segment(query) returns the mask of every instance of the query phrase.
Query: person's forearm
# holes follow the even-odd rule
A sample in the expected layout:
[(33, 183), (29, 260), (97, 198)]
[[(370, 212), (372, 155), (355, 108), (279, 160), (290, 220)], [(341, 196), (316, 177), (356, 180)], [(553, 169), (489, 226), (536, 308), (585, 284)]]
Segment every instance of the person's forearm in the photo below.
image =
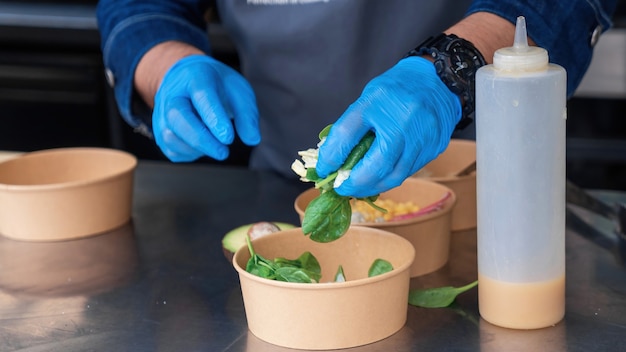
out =
[(199, 54), (204, 55), (202, 51), (188, 44), (174, 41), (168, 41), (155, 46), (146, 53), (141, 59), (138, 64), (134, 76), (134, 86), (136, 90), (149, 107), (154, 107), (154, 98), (164, 76), (168, 69), (175, 63), (182, 58), (187, 56)]
[[(515, 24), (505, 19), (493, 14), (485, 12), (477, 12), (465, 18), (445, 31), (448, 34), (454, 34), (473, 43), (476, 48), (480, 51), (487, 63), (492, 63), (494, 53), (498, 48), (509, 47), (513, 45), (515, 29)], [(529, 45), (534, 45), (534, 42), (529, 37)]]

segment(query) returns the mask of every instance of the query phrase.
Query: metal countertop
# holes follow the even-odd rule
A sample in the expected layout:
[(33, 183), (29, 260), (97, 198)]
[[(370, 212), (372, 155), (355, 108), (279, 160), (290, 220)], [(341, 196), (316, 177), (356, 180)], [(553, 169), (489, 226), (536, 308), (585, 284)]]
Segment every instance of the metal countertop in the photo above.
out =
[[(298, 218), (293, 208), (295, 195), (310, 186), (297, 181), (287, 181), (272, 174), (214, 165), (178, 165), (165, 162), (140, 161), (136, 172), (132, 222), (109, 233), (72, 241), (49, 243), (25, 243), (0, 237), (0, 351), (56, 352), (89, 351), (289, 351), (260, 340), (248, 332), (237, 274), (222, 253), (221, 238), (229, 230), (239, 225), (262, 220), (298, 223)], [(565, 319), (554, 327), (529, 331), (508, 330), (491, 325), (479, 318), (476, 289), (462, 294), (450, 308), (426, 309), (409, 306), (407, 326), (383, 341), (345, 351), (613, 351), (626, 350), (626, 271), (624, 267), (624, 245), (615, 241), (610, 224), (578, 209), (579, 218), (568, 217), (567, 246), (567, 302)], [(476, 279), (476, 232), (472, 230), (453, 233), (450, 262), (438, 272), (412, 279), (411, 288), (463, 284)], [(622, 193), (599, 192), (600, 197), (626, 199)]]

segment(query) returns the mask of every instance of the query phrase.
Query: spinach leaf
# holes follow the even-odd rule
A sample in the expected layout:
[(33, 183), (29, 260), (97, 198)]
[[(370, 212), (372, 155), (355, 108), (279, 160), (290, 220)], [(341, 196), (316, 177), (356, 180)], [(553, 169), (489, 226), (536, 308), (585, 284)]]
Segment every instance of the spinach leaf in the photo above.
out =
[[(289, 272), (293, 272), (293, 275), (301, 275), (300, 272), (292, 271), (289, 269), (298, 269), (309, 277), (309, 283), (311, 279), (317, 283), (321, 277), (321, 268), (319, 262), (312, 253), (307, 251), (302, 254), (297, 259), (293, 260), (280, 257), (274, 259), (274, 263), (278, 266), (277, 272), (280, 271), (283, 275)], [(292, 280), (284, 280), (288, 282)]]
[(318, 175), (315, 168), (309, 168), (305, 171), (307, 171), (306, 176), (307, 179), (313, 182), (316, 182), (322, 179), (318, 176)]
[(277, 281), (281, 281), (303, 283), (311, 283), (318, 282), (320, 275), (309, 271), (305, 269), (291, 266), (277, 268), (275, 272), (275, 278)]
[(248, 262), (246, 266), (246, 271), (254, 275), (265, 278), (271, 279), (275, 279), (275, 272), (276, 268), (270, 263), (260, 260), (259, 256), (253, 256)]
[(350, 202), (350, 198), (341, 196), (332, 189), (322, 193), (310, 202), (305, 210), (304, 218), (302, 224), (302, 230), (305, 235), (310, 235), (311, 240), (324, 243), (333, 241), (343, 236), (349, 227), (352, 213)]
[(282, 266), (292, 266), (301, 268), (305, 268), (317, 272), (321, 272), (319, 263), (312, 253), (307, 251), (301, 254), (298, 258), (293, 260), (280, 257), (275, 258), (274, 261), (277, 265)]
[(249, 251), (251, 256), (246, 265), (246, 271), (252, 274), (266, 279), (290, 282), (310, 283), (319, 281), (321, 277), (321, 269), (318, 260), (309, 252), (305, 252), (296, 259), (276, 258), (273, 261), (265, 258), (255, 252), (248, 235), (246, 239)]
[(379, 258), (378, 257), (371, 265), (368, 271), (368, 277), (371, 277), (383, 274), (387, 272), (389, 272), (393, 270), (393, 266), (389, 261)]
[(320, 140), (321, 140), (326, 137), (327, 137), (329, 133), (332, 126), (332, 124), (328, 124), (330, 125), (325, 126), (320, 132), (318, 136)]
[[(302, 223), (302, 229), (305, 235), (309, 235), (312, 240), (319, 242), (330, 242), (339, 238), (344, 235), (350, 226), (352, 211), (350, 203), (352, 197), (339, 195), (334, 191), (333, 184), (338, 174), (337, 171), (323, 179), (318, 176), (315, 168), (308, 168), (306, 174), (306, 178), (311, 181), (315, 182), (315, 187), (321, 190), (321, 194), (310, 202), (305, 211)], [(350, 170), (360, 161), (370, 148), (375, 138), (375, 134), (370, 131), (365, 135), (349, 154), (340, 170)], [(386, 211), (372, 203), (377, 199), (378, 195), (376, 195), (364, 198), (370, 205), (382, 211)], [(328, 125), (319, 134), (320, 139), (325, 138), (328, 134), (332, 125)]]
[[(370, 130), (359, 142), (348, 155), (344, 163), (339, 169), (344, 171), (351, 170), (363, 157), (367, 152), (375, 140), (375, 134)], [(338, 171), (333, 172), (324, 179), (320, 179), (317, 173), (310, 175), (307, 169), (307, 178), (311, 181), (315, 182), (315, 187), (324, 191), (331, 189), (334, 182), (338, 175)], [(326, 128), (331, 129), (328, 125)], [(309, 178), (311, 176), (314, 178)]]
[(365, 135), (349, 154), (344, 163), (340, 168), (340, 170), (351, 170), (363, 157), (367, 152), (373, 143), (375, 138), (375, 134), (370, 131)]
[(445, 286), (445, 287), (423, 289), (417, 290), (411, 290), (409, 293), (409, 304), (420, 307), (429, 308), (440, 308), (449, 306), (455, 299), (458, 295), (469, 290), (477, 285), (479, 281), (475, 281), (467, 285), (460, 287)]
[(273, 262), (266, 259), (256, 253), (253, 248), (250, 240), (248, 235), (246, 237), (247, 243), (251, 256), (246, 265), (246, 271), (254, 275), (265, 278), (273, 279), (276, 268), (277, 268)]
[(337, 272), (336, 272), (334, 281), (337, 282), (345, 282), (347, 281), (344, 273), (342, 265), (339, 265)]

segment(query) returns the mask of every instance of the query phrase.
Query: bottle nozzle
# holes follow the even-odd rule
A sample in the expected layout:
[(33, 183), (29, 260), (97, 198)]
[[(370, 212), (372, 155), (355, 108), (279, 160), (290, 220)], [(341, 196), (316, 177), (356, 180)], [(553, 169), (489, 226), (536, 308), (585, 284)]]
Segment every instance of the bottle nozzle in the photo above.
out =
[(526, 27), (525, 16), (518, 16), (517, 18), (515, 34), (514, 41), (514, 48), (521, 51), (526, 50), (528, 47), (527, 32)]
[(528, 41), (526, 23), (524, 16), (518, 16), (517, 18), (513, 46), (499, 49), (494, 53), (493, 62), (496, 69), (507, 70), (529, 71), (543, 69), (547, 68), (548, 64), (548, 55), (545, 49), (535, 46), (529, 46)]

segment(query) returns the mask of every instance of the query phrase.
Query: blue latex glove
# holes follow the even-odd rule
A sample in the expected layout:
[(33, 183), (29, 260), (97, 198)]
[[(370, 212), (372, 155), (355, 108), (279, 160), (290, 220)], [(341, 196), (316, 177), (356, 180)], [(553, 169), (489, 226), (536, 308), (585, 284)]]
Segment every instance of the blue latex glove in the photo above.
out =
[(447, 147), (453, 131), (461, 116), (462, 111), (459, 97), (452, 93), (437, 75), (433, 63), (421, 57), (408, 57), (400, 61), (393, 67), (368, 83), (360, 96), (333, 125), (327, 138), (320, 148), (316, 170), (319, 176), (324, 177), (338, 169), (344, 162), (349, 153), (365, 134), (371, 129), (376, 135), (375, 141), (361, 161), (353, 168), (348, 179), (343, 182), (335, 191), (344, 196), (364, 197), (380, 193), (400, 185), (403, 181), (439, 155)]
[(258, 124), (258, 112), (255, 97), (251, 86), (237, 71), (210, 57), (202, 55), (193, 55), (181, 59), (170, 68), (165, 75), (155, 97), (155, 105), (152, 118), (154, 136), (157, 144), (169, 159), (176, 162), (192, 161), (204, 155), (220, 160), (226, 159), (229, 154), (229, 146), (234, 140), (236, 130), (242, 142), (248, 145), (257, 145), (261, 139)]

